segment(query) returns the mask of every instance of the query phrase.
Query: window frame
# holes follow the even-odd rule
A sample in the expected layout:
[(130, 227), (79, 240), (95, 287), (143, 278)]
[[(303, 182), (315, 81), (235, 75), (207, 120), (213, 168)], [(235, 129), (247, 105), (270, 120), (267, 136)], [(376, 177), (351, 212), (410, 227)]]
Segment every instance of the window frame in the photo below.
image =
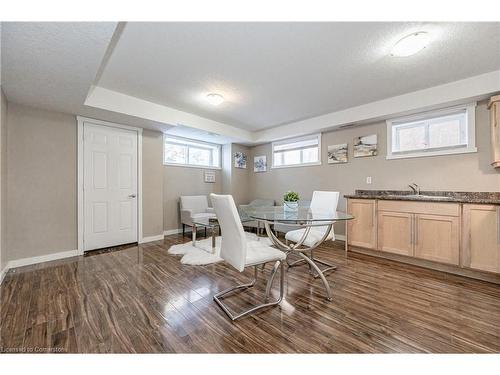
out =
[[(477, 152), (475, 137), (475, 116), (476, 102), (472, 102), (466, 104), (449, 107), (408, 116), (399, 117), (386, 120), (387, 128), (387, 152), (386, 159), (397, 159), (414, 158), (436, 156), (460, 154)], [(393, 133), (396, 128), (406, 123), (410, 127), (415, 122), (432, 120), (436, 118), (447, 116), (460, 113), (465, 111), (465, 118), (466, 144), (462, 145), (448, 146), (440, 148), (434, 148), (406, 151), (393, 151)]]
[[(271, 157), (272, 161), (271, 165), (271, 169), (289, 168), (302, 167), (313, 166), (317, 166), (322, 164), (322, 154), (321, 152), (322, 148), (321, 133), (317, 133), (309, 135), (291, 138), (283, 140), (272, 142), (271, 153)], [(294, 142), (310, 140), (311, 139), (318, 139), (318, 162), (303, 163), (287, 165), (275, 165), (275, 147)], [(312, 147), (305, 147), (303, 148), (297, 148), (300, 150), (306, 149)], [(301, 153), (301, 160), (302, 158), (302, 151)]]
[[(222, 145), (198, 140), (171, 135), (167, 134), (163, 134), (163, 165), (168, 166), (195, 168), (205, 169), (220, 170), (222, 169)], [(217, 166), (209, 166), (193, 164), (189, 164), (189, 144), (184, 144), (187, 148), (187, 163), (173, 163), (165, 161), (166, 146), (168, 139), (172, 139), (177, 141), (181, 146), (183, 142), (190, 143), (199, 144), (199, 149), (209, 149), (218, 148), (218, 155)], [(213, 152), (211, 158), (213, 161)]]

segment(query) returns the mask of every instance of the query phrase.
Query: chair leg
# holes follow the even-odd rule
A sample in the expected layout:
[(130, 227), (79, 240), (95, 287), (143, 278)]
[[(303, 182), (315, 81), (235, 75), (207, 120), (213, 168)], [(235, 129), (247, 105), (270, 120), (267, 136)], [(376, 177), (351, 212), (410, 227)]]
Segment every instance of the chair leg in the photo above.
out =
[(205, 239), (207, 236), (207, 227), (205, 227)]
[(182, 234), (184, 238), (185, 235), (185, 224), (182, 224)]
[(282, 262), (278, 261), (276, 261), (274, 265), (267, 283), (266, 289), (265, 300), (267, 302), (269, 298), (269, 296), (272, 286), (276, 273)]
[[(245, 284), (238, 285), (234, 287), (230, 288), (218, 293), (213, 297), (215, 301), (222, 309), (228, 316), (232, 321), (234, 321), (254, 312), (263, 308), (278, 305), (283, 300), (284, 294), (284, 285), (285, 265), (284, 261), (277, 261), (275, 265), (276, 271), (273, 267), (272, 277), (273, 279), (277, 269), (277, 265), (280, 265), (280, 270), (281, 274), (280, 281), (280, 294), (278, 299), (272, 302), (268, 302), (266, 297), (266, 302), (249, 309), (238, 314), (233, 314), (222, 301), (224, 297), (233, 292), (240, 289), (246, 289), (253, 286), (255, 284), (257, 275), (257, 266), (255, 266), (255, 277), (253, 281), (249, 283)], [(268, 280), (268, 287), (270, 290), (269, 284)], [(266, 289), (266, 294), (268, 293)]]

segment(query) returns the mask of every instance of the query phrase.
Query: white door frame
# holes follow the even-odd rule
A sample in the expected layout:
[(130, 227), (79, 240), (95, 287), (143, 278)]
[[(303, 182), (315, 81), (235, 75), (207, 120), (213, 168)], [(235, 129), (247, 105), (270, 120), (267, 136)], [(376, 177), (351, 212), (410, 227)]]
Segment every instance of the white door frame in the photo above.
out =
[(137, 189), (138, 207), (137, 214), (138, 230), (137, 239), (140, 244), (143, 238), (143, 226), (142, 203), (142, 135), (143, 129), (141, 128), (128, 126), (80, 116), (77, 116), (77, 142), (78, 146), (77, 161), (78, 165), (77, 190), (78, 199), (77, 218), (78, 231), (77, 238), (78, 254), (83, 256), (84, 250), (84, 194), (83, 190), (84, 184), (84, 141), (83, 137), (84, 133), (84, 122), (109, 127), (129, 130), (137, 132), (138, 139), (137, 146), (138, 150), (137, 161)]

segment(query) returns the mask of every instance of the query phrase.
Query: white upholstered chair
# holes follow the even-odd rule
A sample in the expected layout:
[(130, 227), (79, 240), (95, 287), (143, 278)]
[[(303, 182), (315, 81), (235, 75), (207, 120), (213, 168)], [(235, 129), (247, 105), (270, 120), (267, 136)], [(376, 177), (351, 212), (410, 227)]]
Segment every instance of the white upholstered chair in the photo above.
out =
[[(310, 206), (311, 210), (319, 210), (336, 212), (337, 208), (339, 196), (339, 192), (321, 191), (314, 191), (313, 194)], [(309, 247), (314, 246), (318, 241), (322, 239), (328, 226), (318, 226), (311, 228), (303, 244)], [(305, 229), (300, 229), (294, 230), (286, 232), (285, 238), (287, 241), (298, 242), (303, 236)], [(333, 227), (332, 228), (326, 239), (334, 241), (335, 237)]]
[[(311, 228), (306, 238), (303, 242), (303, 245), (307, 246), (310, 253), (310, 259), (328, 267), (321, 271), (323, 274), (328, 271), (336, 269), (336, 265), (330, 263), (324, 260), (314, 258), (313, 250), (320, 243), (324, 236), (328, 226), (316, 226)], [(335, 212), (337, 208), (339, 196), (339, 192), (319, 191), (314, 191), (310, 207), (311, 211), (330, 211)], [(288, 231), (285, 236), (286, 241), (298, 243), (302, 238), (306, 229), (302, 228), (296, 230)], [(335, 240), (334, 230), (333, 225), (325, 240)], [(304, 263), (304, 259), (300, 259), (291, 263), (287, 261), (290, 268)], [(313, 276), (316, 278), (320, 276), (318, 273)], [(311, 266), (309, 271), (313, 273)]]
[[(245, 234), (235, 203), (231, 195), (222, 195), (210, 194), (211, 200), (217, 216), (222, 235), (220, 257), (240, 272), (243, 272), (246, 267), (254, 267), (254, 279), (249, 283), (238, 285), (217, 293), (214, 297), (215, 301), (232, 320), (238, 319), (262, 308), (270, 306), (277, 305), (282, 301), (284, 292), (284, 265), (286, 257), (285, 253), (270, 246), (264, 241), (248, 241)], [(270, 262), (275, 262), (267, 283), (265, 298), (264, 302), (243, 312), (233, 314), (223, 302), (223, 298), (229, 294), (237, 290), (244, 289), (254, 286), (257, 278), (258, 266)], [(268, 302), (270, 292), (274, 278), (278, 270), (280, 267), (280, 291), (279, 298), (272, 302)]]
[(185, 225), (193, 227), (193, 223), (197, 220), (216, 216), (212, 207), (211, 209), (208, 204), (208, 200), (206, 196), (202, 195), (200, 196), (180, 196), (180, 207), (181, 219), (183, 234), (184, 236), (185, 230)]

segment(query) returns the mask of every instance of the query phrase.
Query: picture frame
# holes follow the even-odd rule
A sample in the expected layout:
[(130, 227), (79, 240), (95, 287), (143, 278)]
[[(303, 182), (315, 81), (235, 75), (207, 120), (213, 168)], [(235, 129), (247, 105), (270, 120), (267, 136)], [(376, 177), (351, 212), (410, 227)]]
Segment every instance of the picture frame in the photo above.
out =
[(348, 161), (348, 144), (346, 143), (342, 143), (344, 144), (329, 145), (328, 148), (327, 158), (328, 164), (334, 164), (347, 163)]
[(266, 155), (261, 155), (263, 156), (255, 156), (254, 159), (254, 172), (259, 173), (268, 171), (267, 170), (267, 160)]
[(376, 156), (378, 152), (378, 145), (377, 134), (370, 134), (372, 135), (361, 136), (354, 139), (353, 155), (355, 158), (364, 157)]
[(215, 183), (216, 181), (215, 175), (215, 171), (205, 171), (204, 174), (204, 182), (207, 183)]
[(236, 152), (234, 155), (234, 167), (237, 168), (246, 169), (247, 167), (247, 156), (245, 153), (241, 152)]

